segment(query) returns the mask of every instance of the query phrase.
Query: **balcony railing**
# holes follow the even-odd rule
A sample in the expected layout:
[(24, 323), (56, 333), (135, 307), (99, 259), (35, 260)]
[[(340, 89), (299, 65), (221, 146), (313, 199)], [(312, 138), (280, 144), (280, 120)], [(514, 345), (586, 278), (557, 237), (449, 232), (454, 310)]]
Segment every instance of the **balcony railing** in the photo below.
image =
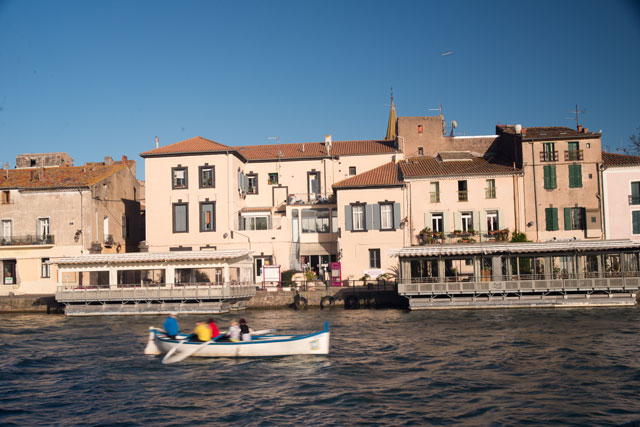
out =
[(54, 235), (25, 235), (23, 236), (16, 236), (4, 237), (0, 238), (0, 246), (12, 246), (35, 245), (49, 245), (54, 244)]
[(329, 194), (325, 196), (321, 194), (313, 193), (289, 193), (287, 200), (287, 205), (297, 205), (320, 204), (335, 204), (335, 198), (333, 194)]
[(566, 150), (565, 153), (565, 161), (580, 161), (584, 159), (583, 154), (583, 150)]
[(440, 193), (438, 192), (430, 192), (430, 202), (433, 203), (439, 203), (440, 201)]
[(543, 162), (554, 162), (559, 160), (558, 152), (559, 151), (556, 150), (552, 151), (544, 151), (540, 152), (540, 161)]
[(492, 188), (487, 188), (485, 189), (486, 193), (486, 198), (489, 199), (495, 199), (496, 197), (496, 188), (494, 187)]
[(640, 196), (636, 196), (630, 195), (628, 196), (629, 204), (630, 205), (639, 205), (640, 203)]
[(468, 191), (466, 190), (462, 191), (458, 191), (458, 200), (461, 201), (468, 201)]

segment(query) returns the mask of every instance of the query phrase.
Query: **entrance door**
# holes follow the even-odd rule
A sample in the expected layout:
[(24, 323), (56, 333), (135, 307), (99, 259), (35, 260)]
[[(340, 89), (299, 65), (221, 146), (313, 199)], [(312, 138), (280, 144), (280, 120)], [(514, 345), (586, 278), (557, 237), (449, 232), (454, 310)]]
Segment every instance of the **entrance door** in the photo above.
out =
[(272, 256), (263, 256), (261, 257), (255, 257), (254, 260), (255, 280), (256, 284), (263, 284), (263, 269), (264, 265), (270, 265), (272, 262)]

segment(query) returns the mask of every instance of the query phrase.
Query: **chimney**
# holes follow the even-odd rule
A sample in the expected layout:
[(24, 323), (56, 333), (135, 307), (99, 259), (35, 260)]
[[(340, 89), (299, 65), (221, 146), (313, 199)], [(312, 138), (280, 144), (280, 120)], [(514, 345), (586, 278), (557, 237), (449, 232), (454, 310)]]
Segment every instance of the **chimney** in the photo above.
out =
[(589, 132), (588, 128), (583, 128), (583, 133), (588, 133)]
[(155, 147), (156, 149), (159, 148), (159, 139), (156, 135), (155, 140)]
[(581, 129), (583, 129), (581, 124), (577, 124), (577, 130), (578, 132), (582, 132), (583, 130)]
[(330, 157), (330, 152), (332, 144), (332, 136), (330, 135), (325, 135), (325, 148), (328, 156), (329, 155)]
[(128, 159), (126, 155), (122, 155), (121, 163), (126, 165), (128, 163)]
[(113, 164), (113, 160), (111, 156), (104, 156), (104, 164), (108, 166)]
[(304, 154), (305, 150), (305, 146), (306, 145), (302, 144), (302, 151)]

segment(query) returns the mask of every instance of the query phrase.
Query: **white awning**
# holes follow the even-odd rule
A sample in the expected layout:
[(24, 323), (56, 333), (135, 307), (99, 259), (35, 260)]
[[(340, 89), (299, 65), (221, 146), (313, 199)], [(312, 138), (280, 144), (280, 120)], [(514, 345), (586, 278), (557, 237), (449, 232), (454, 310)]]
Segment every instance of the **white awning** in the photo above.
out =
[(156, 252), (144, 252), (117, 254), (95, 254), (63, 258), (52, 260), (48, 263), (61, 265), (70, 264), (98, 264), (121, 263), (144, 263), (170, 261), (174, 262), (187, 261), (200, 261), (211, 260), (234, 259), (246, 256), (254, 252), (250, 250), (234, 250), (212, 251), (206, 250), (193, 252), (188, 251)]
[(640, 242), (625, 240), (608, 240), (588, 241), (573, 240), (569, 241), (535, 242), (511, 243), (485, 243), (453, 244), (414, 246), (387, 251), (389, 256), (402, 257), (429, 257), (463, 255), (521, 254), (528, 253), (547, 253), (556, 252), (560, 253), (587, 252), (636, 249), (640, 251)]

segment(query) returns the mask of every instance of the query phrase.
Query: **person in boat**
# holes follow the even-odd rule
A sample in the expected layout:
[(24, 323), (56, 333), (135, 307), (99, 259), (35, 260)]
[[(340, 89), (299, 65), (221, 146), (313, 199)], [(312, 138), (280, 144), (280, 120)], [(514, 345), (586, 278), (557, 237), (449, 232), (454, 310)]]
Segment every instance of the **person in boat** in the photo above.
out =
[(247, 323), (245, 319), (241, 318), (239, 321), (240, 335), (242, 341), (251, 341), (251, 333)]
[(167, 336), (171, 339), (175, 339), (179, 332), (179, 328), (177, 320), (177, 313), (173, 312), (169, 314), (169, 317), (164, 321), (163, 327), (166, 332)]
[(208, 320), (208, 324), (211, 330), (212, 334), (212, 338), (215, 338), (219, 336), (220, 334), (220, 332), (213, 318), (209, 318)]
[(194, 332), (187, 338), (191, 341), (200, 342), (204, 342), (212, 340), (212, 334), (211, 329), (206, 322), (197, 322)]
[(241, 331), (239, 327), (237, 322), (231, 320), (227, 335), (229, 340), (233, 342), (236, 342), (240, 341), (240, 333)]

